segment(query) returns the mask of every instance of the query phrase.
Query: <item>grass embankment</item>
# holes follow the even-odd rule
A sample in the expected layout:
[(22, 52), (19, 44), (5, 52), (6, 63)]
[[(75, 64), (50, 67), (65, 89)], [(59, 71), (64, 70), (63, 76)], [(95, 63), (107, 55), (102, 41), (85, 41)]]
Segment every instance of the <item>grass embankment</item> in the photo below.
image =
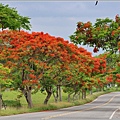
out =
[[(22, 107), (9, 107), (8, 105), (6, 110), (4, 109), (0, 111), (0, 116), (3, 116), (17, 114), (26, 113), (33, 112), (37, 112), (49, 110), (54, 110), (62, 108), (74, 106), (79, 105), (85, 104), (91, 102), (99, 96), (103, 94), (107, 94), (106, 93), (117, 91), (116, 90), (115, 88), (111, 88), (111, 89), (104, 91), (96, 92), (92, 94), (93, 95), (88, 94), (86, 99), (82, 99), (74, 101), (68, 102), (67, 101), (67, 94), (64, 93), (63, 96), (63, 102), (60, 102), (56, 103), (55, 104), (54, 99), (52, 96), (51, 98), (48, 104), (49, 105), (44, 105), (43, 102), (45, 97), (46, 96), (40, 93), (37, 93), (33, 95), (32, 96), (34, 107), (30, 109), (26, 107), (28, 106), (27, 105), (24, 97), (23, 96), (20, 100), (20, 104), (21, 102)], [(16, 99), (16, 97), (19, 93), (15, 91), (7, 91), (3, 93), (3, 99), (6, 100), (11, 101), (15, 101)]]

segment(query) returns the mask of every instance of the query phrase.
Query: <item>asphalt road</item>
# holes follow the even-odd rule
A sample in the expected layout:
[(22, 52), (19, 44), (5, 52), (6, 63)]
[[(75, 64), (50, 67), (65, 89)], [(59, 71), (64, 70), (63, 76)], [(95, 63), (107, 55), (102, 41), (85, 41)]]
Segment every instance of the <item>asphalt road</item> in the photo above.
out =
[(114, 92), (98, 97), (97, 99), (90, 103), (84, 105), (72, 107), (62, 109), (58, 110), (49, 111), (41, 112), (31, 113), (23, 114), (8, 116), (2, 116), (1, 115), (0, 120), (94, 120), (101, 119), (103, 120), (116, 119), (120, 120), (120, 92)]

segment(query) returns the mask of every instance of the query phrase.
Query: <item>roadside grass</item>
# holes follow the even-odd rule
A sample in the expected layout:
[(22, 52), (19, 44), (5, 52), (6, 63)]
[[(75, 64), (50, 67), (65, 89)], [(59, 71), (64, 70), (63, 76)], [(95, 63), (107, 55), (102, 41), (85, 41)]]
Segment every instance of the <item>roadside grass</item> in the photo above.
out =
[[(7, 105), (7, 109), (4, 109), (0, 110), (0, 116), (4, 116), (11, 115), (20, 114), (34, 112), (46, 111), (50, 110), (54, 110), (58, 109), (63, 108), (74, 106), (81, 105), (91, 102), (99, 96), (104, 94), (116, 91), (120, 91), (118, 90), (120, 89), (116, 90), (116, 88), (113, 88), (109, 89), (105, 91), (95, 92), (91, 95), (87, 93), (87, 95), (86, 99), (82, 99), (74, 101), (68, 102), (67, 101), (67, 94), (63, 93), (63, 98), (62, 102), (59, 102), (55, 103), (54, 100), (53, 95), (47, 105), (44, 105), (43, 102), (46, 96), (47, 95), (42, 94), (39, 92), (35, 94), (32, 95), (32, 96), (34, 107), (30, 109), (28, 107), (27, 109), (27, 104), (24, 97), (23, 96), (20, 98), (20, 102), (22, 106), (23, 107), (18, 106), (16, 107), (10, 106), (12, 107), (8, 106)], [(13, 101), (13, 104), (16, 99), (17, 101), (16, 96), (20, 94), (16, 91), (7, 91), (3, 92), (3, 97), (4, 101), (6, 100)]]

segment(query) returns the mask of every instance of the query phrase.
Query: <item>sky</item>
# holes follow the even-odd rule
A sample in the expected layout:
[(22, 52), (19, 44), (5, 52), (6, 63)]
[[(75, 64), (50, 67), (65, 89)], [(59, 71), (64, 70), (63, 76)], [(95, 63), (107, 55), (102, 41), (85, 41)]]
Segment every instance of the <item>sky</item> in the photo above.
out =
[[(16, 8), (16, 9), (20, 15), (24, 16), (28, 16), (30, 19), (31, 17), (30, 21), (32, 26), (31, 31), (41, 32), (42, 30), (44, 33), (48, 33), (53, 36), (60, 37), (64, 38), (66, 40), (70, 41), (70, 40), (69, 36), (73, 34), (75, 32), (76, 28), (77, 22), (82, 21), (80, 22), (85, 22), (89, 21), (93, 23), (93, 25), (97, 18), (105, 18), (107, 17), (114, 20), (115, 19), (115, 15), (118, 14), (120, 15), (120, 1), (111, 0), (107, 0), (105, 1), (99, 0), (98, 5), (95, 6), (95, 0), (88, 0), (84, 1), (78, 0), (74, 1), (70, 0), (53, 0), (55, 1), (49, 0), (36, 0), (32, 1), (28, 0), (10, 0), (8, 1), (4, 0), (0, 0), (0, 4), (1, 3), (5, 5), (8, 4), (10, 8), (11, 7)], [(92, 52), (93, 50), (94, 49), (86, 46), (81, 46), (83, 47), (92, 53), (93, 56), (96, 55), (103, 53), (103, 52), (101, 49), (98, 53), (94, 53)]]

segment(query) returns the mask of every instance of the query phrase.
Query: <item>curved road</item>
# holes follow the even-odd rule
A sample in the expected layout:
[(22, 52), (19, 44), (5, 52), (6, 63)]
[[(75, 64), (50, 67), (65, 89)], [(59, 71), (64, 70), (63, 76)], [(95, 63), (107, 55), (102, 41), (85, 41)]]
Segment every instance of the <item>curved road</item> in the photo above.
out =
[(111, 92), (113, 93), (106, 94), (99, 97), (97, 99), (90, 103), (83, 105), (72, 107), (56, 110), (50, 111), (31, 113), (23, 114), (8, 116), (2, 116), (1, 115), (0, 120), (89, 120), (106, 119), (120, 119), (120, 92)]

